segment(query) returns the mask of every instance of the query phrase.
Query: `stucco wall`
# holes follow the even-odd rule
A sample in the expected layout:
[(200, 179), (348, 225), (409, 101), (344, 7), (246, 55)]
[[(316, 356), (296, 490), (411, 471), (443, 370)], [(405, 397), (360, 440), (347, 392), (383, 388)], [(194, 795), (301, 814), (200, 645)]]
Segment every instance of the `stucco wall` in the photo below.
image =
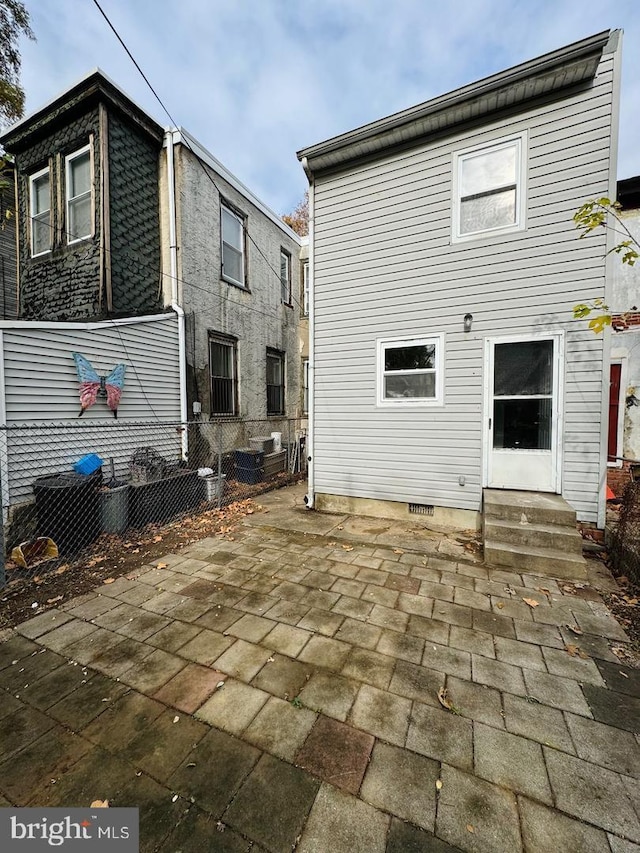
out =
[[(187, 318), (187, 367), (190, 411), (193, 401), (201, 402), (203, 420), (208, 419), (211, 411), (208, 342), (209, 331), (237, 337), (240, 418), (266, 419), (266, 349), (271, 348), (284, 352), (286, 357), (285, 404), (287, 418), (299, 414), (301, 397), (300, 386), (301, 364), (298, 330), (300, 311), (300, 268), (298, 243), (217, 173), (205, 166), (182, 144), (175, 149), (179, 292)], [(247, 290), (237, 287), (221, 278), (220, 209), (221, 196), (246, 217), (246, 250)], [(293, 306), (282, 305), (279, 274), (281, 247), (291, 254)]]

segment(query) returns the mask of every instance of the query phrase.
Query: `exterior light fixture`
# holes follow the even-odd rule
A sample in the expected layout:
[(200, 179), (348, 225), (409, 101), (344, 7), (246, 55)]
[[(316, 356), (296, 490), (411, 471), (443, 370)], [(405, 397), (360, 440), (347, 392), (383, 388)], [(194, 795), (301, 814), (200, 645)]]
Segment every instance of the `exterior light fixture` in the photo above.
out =
[(473, 315), (470, 313), (464, 314), (463, 323), (464, 332), (466, 333), (471, 331), (473, 319)]

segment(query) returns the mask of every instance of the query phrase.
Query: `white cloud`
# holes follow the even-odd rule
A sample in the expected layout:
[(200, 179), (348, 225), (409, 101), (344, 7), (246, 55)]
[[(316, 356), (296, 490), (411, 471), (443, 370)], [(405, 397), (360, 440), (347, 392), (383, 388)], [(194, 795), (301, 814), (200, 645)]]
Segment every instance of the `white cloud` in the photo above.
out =
[[(502, 0), (460, 0), (451, 4), (409, 0), (318, 0), (313, 3), (288, 0), (100, 0), (104, 8), (178, 124), (182, 124), (277, 212), (292, 209), (304, 190), (305, 180), (294, 151), (609, 27), (625, 27), (620, 154), (620, 177), (640, 173), (637, 143), (640, 120), (640, 24), (636, 0), (519, 0), (507, 4)], [(28, 1), (38, 42), (23, 44), (23, 78), (29, 111), (37, 108), (98, 65), (162, 124), (170, 123), (92, 3), (67, 0), (38, 4)]]

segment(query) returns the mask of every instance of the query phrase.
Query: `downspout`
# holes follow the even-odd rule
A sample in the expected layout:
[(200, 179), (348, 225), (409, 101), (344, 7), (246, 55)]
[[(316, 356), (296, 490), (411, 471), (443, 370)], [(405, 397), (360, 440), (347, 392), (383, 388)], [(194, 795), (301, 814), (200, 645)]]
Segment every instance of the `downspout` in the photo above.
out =
[(315, 501), (314, 427), (315, 371), (315, 337), (314, 262), (314, 191), (315, 187), (313, 175), (309, 168), (306, 156), (302, 160), (302, 165), (309, 181), (309, 348), (308, 371), (308, 427), (306, 447), (308, 467), (308, 489), (304, 499), (307, 508), (313, 509)]
[(185, 317), (184, 311), (179, 302), (179, 297), (177, 271), (177, 235), (174, 156), (174, 131), (171, 127), (165, 134), (167, 154), (167, 175), (169, 232), (171, 295), (171, 307), (178, 316), (179, 368), (180, 399), (181, 441), (182, 458), (186, 461), (188, 457), (188, 420), (186, 374), (186, 350)]

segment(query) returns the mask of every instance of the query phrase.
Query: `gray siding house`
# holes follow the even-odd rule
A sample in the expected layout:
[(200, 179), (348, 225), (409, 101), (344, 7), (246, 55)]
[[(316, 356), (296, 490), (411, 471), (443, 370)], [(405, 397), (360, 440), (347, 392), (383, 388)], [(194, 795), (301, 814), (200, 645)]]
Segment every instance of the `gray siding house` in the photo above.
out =
[(309, 501), (318, 508), (402, 517), (413, 511), (431, 514), (435, 523), (478, 526), (485, 488), (562, 494), (582, 521), (604, 524), (609, 335), (598, 336), (572, 317), (572, 306), (586, 298), (607, 297), (609, 257), (606, 230), (579, 241), (571, 215), (588, 197), (615, 196), (620, 31), (600, 34), (299, 152), (311, 186), (311, 457)]

